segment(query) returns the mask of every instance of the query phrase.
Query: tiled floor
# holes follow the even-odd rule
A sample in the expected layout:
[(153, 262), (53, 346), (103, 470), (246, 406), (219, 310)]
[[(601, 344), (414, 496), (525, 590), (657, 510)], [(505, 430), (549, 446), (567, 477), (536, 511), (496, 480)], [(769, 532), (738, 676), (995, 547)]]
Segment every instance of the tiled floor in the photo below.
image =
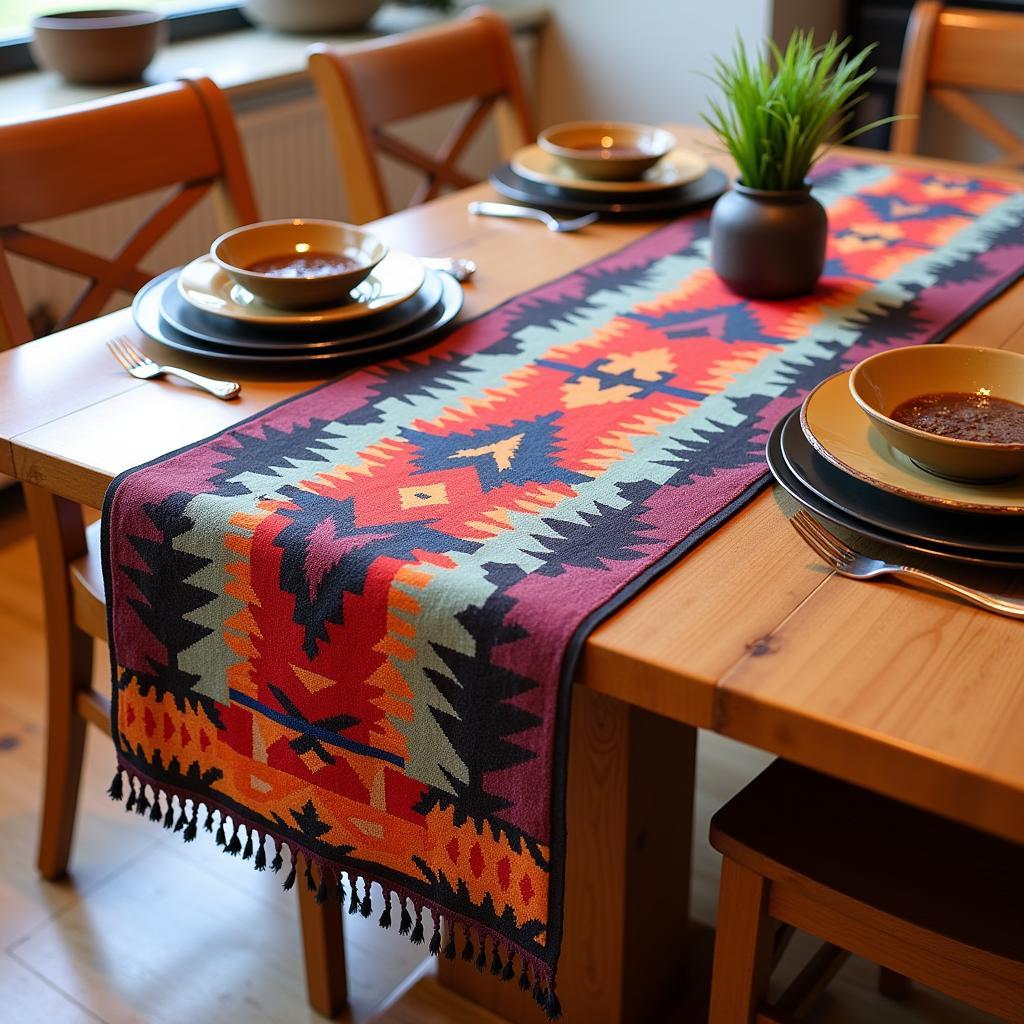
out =
[[(200, 841), (186, 848), (177, 837), (111, 803), (104, 795), (112, 772), (111, 745), (94, 729), (89, 739), (72, 879), (57, 885), (41, 882), (33, 867), (41, 776), (44, 710), (42, 625), (34, 554), (22, 520), (0, 509), (0, 1022), (17, 1024), (302, 1024), (321, 1020), (306, 1007), (296, 900), (280, 891), (278, 879), (225, 856), (200, 831)], [(351, 1006), (342, 1020), (383, 1024), (489, 1024), (495, 1020), (439, 988), (420, 949), (358, 916), (345, 918)], [(810, 1019), (815, 1024), (916, 1024), (965, 1024), (989, 1020), (922, 989), (900, 1005), (875, 994), (873, 968), (855, 960), (844, 969)], [(717, 858), (703, 839), (711, 812), (767, 762), (764, 755), (715, 737), (702, 737), (693, 905), (698, 920), (713, 922), (717, 881)], [(786, 958), (783, 968), (791, 973), (808, 939)]]

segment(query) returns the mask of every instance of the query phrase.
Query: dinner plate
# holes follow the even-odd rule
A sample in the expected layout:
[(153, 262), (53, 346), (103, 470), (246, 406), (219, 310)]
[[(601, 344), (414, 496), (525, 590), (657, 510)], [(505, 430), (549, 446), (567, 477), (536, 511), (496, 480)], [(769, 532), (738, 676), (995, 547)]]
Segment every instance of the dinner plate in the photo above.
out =
[(178, 291), (187, 302), (206, 314), (254, 324), (287, 326), (333, 324), (382, 312), (408, 300), (423, 284), (425, 271), (422, 263), (409, 254), (392, 250), (351, 293), (351, 301), (331, 308), (299, 311), (278, 309), (264, 303), (234, 281), (224, 269), (216, 264), (207, 253), (183, 267), (177, 281)]
[(987, 552), (972, 548), (958, 548), (940, 545), (900, 535), (867, 522), (826, 500), (802, 483), (786, 462), (782, 449), (781, 438), (788, 419), (797, 416), (797, 411), (780, 422), (771, 433), (766, 448), (766, 457), (770, 471), (779, 485), (799, 503), (820, 518), (858, 534), (919, 556), (944, 559), (977, 566), (992, 566), (1024, 572), (1024, 558)]
[(697, 154), (681, 147), (674, 149), (636, 181), (600, 181), (582, 177), (555, 156), (545, 151), (537, 144), (519, 149), (510, 160), (511, 169), (523, 178), (540, 183), (599, 193), (650, 193), (684, 186), (702, 177), (708, 169), (707, 161)]
[(442, 297), (442, 282), (438, 273), (430, 272), (415, 295), (404, 303), (371, 317), (334, 324), (297, 326), (249, 324), (212, 316), (194, 308), (182, 298), (171, 277), (154, 279), (140, 294), (140, 303), (156, 304), (163, 320), (177, 331), (217, 346), (247, 350), (293, 352), (308, 351), (365, 341), (398, 330), (420, 318), (436, 305)]
[(258, 345), (247, 348), (230, 348), (189, 335), (168, 324), (160, 314), (159, 304), (151, 301), (141, 303), (137, 295), (133, 308), (134, 321), (147, 336), (173, 349), (200, 357), (255, 365), (284, 367), (316, 362), (377, 358), (389, 358), (433, 338), (454, 319), (462, 308), (463, 294), (461, 285), (449, 275), (437, 272), (441, 293), (440, 300), (417, 320), (402, 327), (371, 338), (337, 340), (334, 345), (312, 349), (304, 345), (298, 350), (284, 350)]
[(923, 505), (879, 490), (862, 482), (834, 467), (818, 454), (801, 429), (798, 412), (788, 416), (780, 434), (781, 451), (787, 465), (800, 482), (824, 500), (864, 522), (897, 535), (927, 544), (958, 550), (973, 550), (1020, 558), (1024, 569), (1024, 532), (1014, 517), (955, 511)]
[(901, 452), (891, 447), (873, 427), (850, 393), (847, 372), (842, 372), (823, 382), (805, 399), (801, 412), (801, 425), (809, 441), (820, 455), (839, 469), (862, 482), (905, 499), (947, 509), (1005, 515), (1024, 515), (1024, 475), (1002, 483), (960, 483), (935, 476), (920, 468)]
[(699, 178), (689, 184), (652, 193), (633, 193), (620, 191), (605, 193), (589, 192), (585, 190), (541, 183), (521, 176), (507, 162), (494, 170), (489, 179), (494, 188), (507, 198), (555, 212), (577, 213), (596, 212), (607, 216), (636, 217), (677, 214), (708, 204), (722, 194), (727, 188), (728, 180), (724, 173), (715, 168), (710, 168)]

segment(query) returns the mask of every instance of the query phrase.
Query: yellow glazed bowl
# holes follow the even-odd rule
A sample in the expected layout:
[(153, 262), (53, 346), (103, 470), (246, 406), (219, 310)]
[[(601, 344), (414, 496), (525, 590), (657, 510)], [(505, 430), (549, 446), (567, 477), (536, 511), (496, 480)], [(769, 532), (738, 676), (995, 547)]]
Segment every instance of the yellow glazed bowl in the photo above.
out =
[(605, 181), (637, 180), (677, 146), (677, 140), (671, 133), (655, 126), (620, 122), (570, 122), (552, 126), (538, 136), (537, 143), (543, 150), (558, 158), (578, 175), (586, 179)]
[[(375, 236), (355, 226), (336, 221), (295, 219), (262, 222), (234, 229), (216, 239), (210, 249), (211, 258), (241, 286), (269, 305), (284, 309), (298, 310), (337, 306), (347, 301), (352, 290), (364, 280), (388, 252), (387, 246)], [(276, 258), (299, 257), (307, 253), (346, 257), (355, 263), (352, 267), (335, 273), (297, 277), (283, 277), (247, 269), (257, 262)]]
[(925, 394), (949, 392), (984, 394), (1024, 404), (1024, 355), (1005, 350), (951, 345), (922, 345), (882, 352), (863, 361), (850, 373), (850, 388), (853, 398), (888, 444), (910, 457), (922, 469), (948, 479), (967, 482), (1005, 480), (1024, 472), (1024, 443), (1001, 444), (944, 437), (890, 419), (891, 412), (903, 402)]

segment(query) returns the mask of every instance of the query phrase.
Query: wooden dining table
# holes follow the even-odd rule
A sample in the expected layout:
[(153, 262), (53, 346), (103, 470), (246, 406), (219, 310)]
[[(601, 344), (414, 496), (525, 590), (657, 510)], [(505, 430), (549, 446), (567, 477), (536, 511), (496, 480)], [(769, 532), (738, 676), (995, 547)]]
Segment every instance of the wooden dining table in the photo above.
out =
[[(568, 1021), (629, 1022), (654, 1018), (679, 986), (685, 963), (696, 730), (707, 729), (964, 823), (1024, 844), (1024, 623), (986, 613), (946, 595), (893, 583), (856, 582), (827, 571), (788, 524), (779, 492), (769, 487), (589, 635), (579, 668), (570, 739), (566, 915), (559, 992)], [(0, 354), (0, 471), (96, 509), (117, 473), (213, 434), (319, 381), (254, 373), (240, 366), (173, 355), (143, 337), (125, 309)], [(379, 221), (373, 229), (391, 245), (421, 255), (453, 255), (474, 258), (480, 269), (466, 289), (465, 319), (612, 252), (658, 226), (651, 223), (602, 221), (575, 234), (553, 234), (527, 222), (473, 217), (467, 201), (494, 197), (489, 185), (480, 185)], [(156, 358), (243, 382), (240, 399), (227, 403), (171, 381), (141, 382), (126, 375), (105, 350), (106, 340), (123, 334)], [(956, 330), (950, 341), (1024, 351), (1024, 282), (1019, 281)], [(537, 1021), (531, 998), (462, 962), (440, 962), (442, 981), (512, 1021)], [(1024, 188), (1024, 174), (860, 150), (850, 154), (863, 159), (1002, 177)], [(673, 125), (682, 141), (703, 146), (706, 133)], [(728, 160), (716, 153), (710, 160), (730, 171)]]

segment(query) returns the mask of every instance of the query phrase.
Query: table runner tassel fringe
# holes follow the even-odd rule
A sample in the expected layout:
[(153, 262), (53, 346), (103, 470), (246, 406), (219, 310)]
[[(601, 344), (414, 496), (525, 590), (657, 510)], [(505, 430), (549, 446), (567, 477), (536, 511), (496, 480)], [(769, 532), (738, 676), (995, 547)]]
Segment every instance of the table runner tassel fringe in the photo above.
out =
[[(473, 963), (481, 973), (490, 965), (490, 973), (506, 982), (516, 978), (515, 958), (519, 956), (518, 986), (525, 991), (532, 989), (533, 998), (551, 1021), (561, 1017), (561, 1007), (548, 972), (535, 963), (528, 963), (521, 953), (468, 921), (452, 919), (452, 915), (423, 904), (376, 879), (331, 866), (322, 859), (295, 844), (283, 842), (244, 823), (231, 821), (232, 815), (206, 803), (204, 831), (214, 833), (215, 843), (231, 855), (253, 860), (254, 870), (280, 872), (285, 866), (282, 848), (289, 849), (289, 869), (282, 887), (286, 890), (294, 888), (302, 858), (304, 883), (320, 905), (326, 903), (332, 884), (339, 908), (368, 919), (373, 913), (371, 886), (374, 881), (380, 887), (385, 904), (377, 924), (386, 930), (392, 926), (392, 897), (397, 897), (401, 910), (398, 932), (415, 945), (422, 945), (426, 938), (422, 912), (429, 909), (434, 928), (428, 947), (429, 954), (452, 960), (457, 957), (456, 926), (461, 926), (463, 937), (462, 960)], [(118, 766), (107, 792), (113, 801), (124, 804), (125, 810), (161, 823), (165, 829), (181, 832), (184, 843), (194, 842), (198, 833), (200, 802), (152, 785), (123, 766)], [(441, 924), (447, 917), (448, 939), (442, 950)], [(267, 846), (273, 842), (275, 849), (274, 859), (267, 865)], [(342, 876), (348, 876), (347, 896)], [(490, 958), (486, 949), (490, 939)], [(128, 793), (125, 799), (125, 775)], [(241, 834), (245, 830), (244, 848)]]

